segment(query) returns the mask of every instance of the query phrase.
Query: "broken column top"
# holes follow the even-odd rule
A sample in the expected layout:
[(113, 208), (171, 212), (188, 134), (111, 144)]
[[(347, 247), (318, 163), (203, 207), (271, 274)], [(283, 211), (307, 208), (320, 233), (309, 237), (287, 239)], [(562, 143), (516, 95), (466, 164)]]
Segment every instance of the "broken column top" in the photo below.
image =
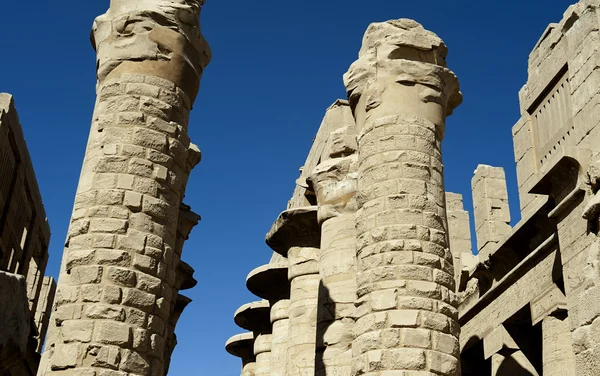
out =
[(462, 95), (459, 90), (458, 80), (455, 74), (446, 68), (447, 47), (436, 34), (423, 28), (418, 22), (408, 19), (399, 19), (384, 22), (372, 23), (368, 28), (364, 36), (358, 59), (344, 76), (344, 82), (348, 92), (351, 105), (355, 106), (358, 98), (368, 89), (370, 84), (374, 83), (377, 77), (383, 75), (397, 75), (396, 82), (419, 83), (435, 89), (443, 93), (447, 93), (446, 110), (448, 116), (462, 101)]
[(130, 73), (154, 76), (169, 80), (184, 91), (193, 102), (198, 90), (201, 74), (211, 58), (210, 48), (200, 32), (199, 17), (204, 0), (111, 0), (110, 8), (105, 14), (98, 17), (94, 22), (91, 39), (97, 53), (97, 75), (99, 84), (110, 76), (119, 76), (124, 73)]

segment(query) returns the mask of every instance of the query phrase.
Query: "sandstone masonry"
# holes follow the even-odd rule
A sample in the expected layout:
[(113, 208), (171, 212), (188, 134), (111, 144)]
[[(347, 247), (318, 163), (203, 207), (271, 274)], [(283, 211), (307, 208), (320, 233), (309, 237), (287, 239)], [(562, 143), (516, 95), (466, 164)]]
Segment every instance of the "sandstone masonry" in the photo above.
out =
[[(479, 164), (472, 179), (473, 211), (471, 217), (460, 194), (445, 192), (441, 149), (446, 117), (462, 102), (456, 76), (446, 68), (446, 47), (440, 39), (414, 21), (403, 19), (369, 25), (358, 58), (344, 77), (349, 99), (336, 101), (326, 112), (286, 210), (277, 218), (266, 239), (278, 257), (248, 275), (248, 290), (267, 301), (252, 305), (253, 315), (236, 313), (237, 324), (254, 332), (232, 337), (226, 350), (242, 359), (242, 375), (418, 376), (433, 375), (493, 376), (532, 375), (596, 376), (600, 374), (598, 327), (600, 320), (600, 149), (600, 84), (600, 1), (582, 0), (567, 9), (561, 22), (549, 25), (530, 55), (527, 83), (520, 92), (521, 117), (512, 130), (522, 218), (512, 225), (504, 168)], [(271, 346), (265, 345), (265, 332), (271, 336)], [(470, 217), (476, 232), (470, 234)], [(476, 240), (475, 255), (472, 251), (472, 239)], [(254, 354), (247, 351), (254, 342)]]

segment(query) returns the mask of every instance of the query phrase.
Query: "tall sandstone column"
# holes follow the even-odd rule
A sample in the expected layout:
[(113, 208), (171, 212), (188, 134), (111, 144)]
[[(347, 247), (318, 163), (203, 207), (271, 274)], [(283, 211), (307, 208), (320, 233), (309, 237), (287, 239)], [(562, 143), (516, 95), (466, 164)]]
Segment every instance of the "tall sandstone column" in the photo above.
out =
[(315, 372), (315, 360), (317, 336), (317, 316), (320, 280), (319, 269), (321, 230), (317, 220), (317, 207), (311, 206), (289, 209), (281, 213), (266, 237), (267, 244), (274, 250), (288, 259), (288, 277), (290, 285), (289, 313), (287, 347), (286, 376), (313, 376)]
[(210, 50), (200, 33), (199, 17), (203, 0), (112, 0), (108, 12), (95, 20), (92, 37), (97, 53), (97, 101), (65, 248), (51, 333), (48, 338), (40, 375), (106, 376), (111, 375), (163, 375), (167, 372), (164, 361), (171, 354), (165, 345), (177, 299), (177, 270), (181, 267), (176, 243), (178, 218), (188, 176), (191, 170), (200, 161), (200, 151), (190, 142), (187, 132), (189, 112), (197, 93), (202, 72), (210, 59)]
[(358, 58), (344, 78), (357, 125), (359, 158), (357, 202), (359, 208), (356, 221), (357, 235), (357, 318), (353, 348), (353, 375), (387, 375), (389, 371), (423, 371), (414, 375), (460, 375), (457, 314), (452, 261), (448, 241), (441, 146), (445, 125), (445, 119), (462, 100), (456, 76), (446, 68), (445, 60), (447, 49), (441, 39), (412, 20), (402, 19), (369, 25)]

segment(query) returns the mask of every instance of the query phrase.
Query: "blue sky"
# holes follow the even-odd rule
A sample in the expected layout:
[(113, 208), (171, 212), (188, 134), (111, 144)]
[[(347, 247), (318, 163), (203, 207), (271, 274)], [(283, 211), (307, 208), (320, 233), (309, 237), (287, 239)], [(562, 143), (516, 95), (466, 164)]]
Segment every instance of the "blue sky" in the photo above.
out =
[[(197, 288), (184, 292), (194, 300), (183, 314), (177, 329), (179, 342), (173, 357), (170, 375), (239, 375), (240, 363), (224, 351), (225, 340), (240, 331), (233, 322), (232, 314), (240, 305), (256, 299), (245, 289), (245, 277), (250, 270), (269, 261), (271, 252), (264, 242), (264, 236), (291, 195), (297, 177), (326, 108), (345, 93), (341, 77), (358, 53), (363, 33), (370, 22), (404, 17), (415, 19), (440, 35), (449, 47), (448, 65), (459, 76), (465, 103), (448, 119), (444, 150), (447, 190), (464, 194), (466, 207), (471, 211), (470, 180), (478, 163), (506, 167), (513, 220), (519, 219), (511, 130), (519, 115), (517, 92), (526, 81), (528, 55), (549, 22), (558, 22), (572, 0), (441, 1), (339, 0), (275, 1), (207, 0), (202, 16), (203, 33), (211, 45), (214, 57), (204, 75), (190, 123), (190, 137), (203, 151), (203, 161), (194, 170), (189, 181), (186, 202), (204, 218), (184, 247), (184, 259), (196, 269)], [(47, 273), (56, 277), (89, 129), (95, 96), (95, 54), (88, 40), (92, 21), (109, 7), (109, 1), (60, 1), (10, 1), (2, 6), (3, 20), (0, 24), (0, 91), (14, 94), (52, 230), (51, 257)]]

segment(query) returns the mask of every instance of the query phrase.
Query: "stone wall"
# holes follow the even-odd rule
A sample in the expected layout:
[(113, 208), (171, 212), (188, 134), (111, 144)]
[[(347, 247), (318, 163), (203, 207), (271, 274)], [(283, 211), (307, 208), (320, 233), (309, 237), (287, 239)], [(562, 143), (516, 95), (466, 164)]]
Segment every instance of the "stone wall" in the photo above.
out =
[[(2, 329), (15, 332), (0, 334), (4, 341), (0, 345), (0, 373), (4, 371), (16, 375), (31, 375), (36, 373), (39, 361), (39, 354), (43, 345), (56, 285), (53, 279), (44, 275), (48, 258), (48, 247), (50, 239), (50, 231), (31, 160), (27, 148), (12, 96), (8, 94), (0, 94), (0, 270), (4, 282), (0, 283), (4, 288), (0, 295), (3, 318), (0, 321)], [(15, 346), (9, 345), (6, 341), (19, 344)]]

